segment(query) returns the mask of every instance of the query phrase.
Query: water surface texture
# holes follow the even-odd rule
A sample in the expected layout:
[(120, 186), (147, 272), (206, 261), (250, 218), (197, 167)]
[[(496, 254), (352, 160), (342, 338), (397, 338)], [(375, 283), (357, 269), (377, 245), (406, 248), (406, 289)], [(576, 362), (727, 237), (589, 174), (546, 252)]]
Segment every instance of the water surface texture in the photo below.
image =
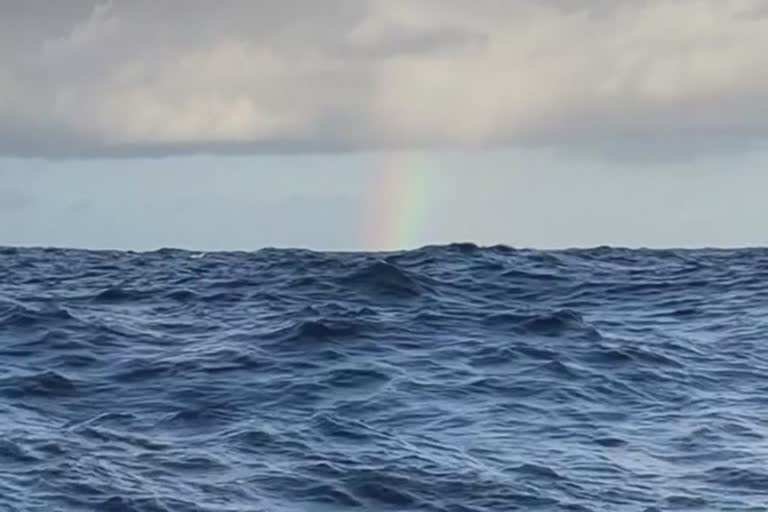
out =
[(768, 250), (657, 251), (608, 249), (547, 252), (454, 245), (397, 253), (321, 253), (293, 250), (203, 254), (168, 250), (146, 253), (21, 249), (0, 249), (0, 511), (432, 511), (436, 512), (535, 511), (765, 511), (768, 503)]

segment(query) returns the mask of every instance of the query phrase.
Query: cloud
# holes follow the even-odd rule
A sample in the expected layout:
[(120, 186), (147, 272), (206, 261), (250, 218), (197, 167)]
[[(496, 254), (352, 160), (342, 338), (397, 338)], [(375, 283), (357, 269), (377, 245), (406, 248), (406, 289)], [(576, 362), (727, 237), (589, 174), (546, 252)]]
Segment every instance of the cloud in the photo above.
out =
[(0, 154), (53, 157), (140, 156), (202, 152), (233, 153), (365, 150), (387, 148), (475, 148), (522, 145), (549, 145), (604, 152), (671, 151), (681, 147), (685, 153), (762, 143), (768, 127), (768, 0), (281, 0), (225, 0), (214, 5), (205, 0), (135, 0), (46, 2), (42, 0), (8, 0), (0, 6)]

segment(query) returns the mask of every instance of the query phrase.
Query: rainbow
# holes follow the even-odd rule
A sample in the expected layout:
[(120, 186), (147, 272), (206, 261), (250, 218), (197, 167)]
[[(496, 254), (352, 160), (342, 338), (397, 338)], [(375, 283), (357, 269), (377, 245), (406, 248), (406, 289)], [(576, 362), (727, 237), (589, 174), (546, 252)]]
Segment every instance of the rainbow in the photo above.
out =
[(432, 206), (432, 195), (435, 183), (433, 166), (424, 153), (407, 153), (376, 155), (371, 173), (368, 194), (368, 213), (362, 223), (361, 232), (361, 247), (370, 250), (390, 250), (414, 248), (424, 243), (425, 233)]

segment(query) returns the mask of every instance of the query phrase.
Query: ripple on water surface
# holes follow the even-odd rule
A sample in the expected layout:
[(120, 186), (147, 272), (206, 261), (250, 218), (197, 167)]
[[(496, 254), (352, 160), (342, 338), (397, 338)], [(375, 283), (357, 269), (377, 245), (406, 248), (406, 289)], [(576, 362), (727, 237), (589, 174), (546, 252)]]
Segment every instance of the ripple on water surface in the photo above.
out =
[(31, 249), (0, 249), (0, 507), (2, 511), (279, 511), (402, 510), (469, 512), (518, 510), (577, 511), (768, 510), (768, 489), (766, 308), (768, 304), (768, 250), (648, 251), (604, 248), (546, 252), (456, 244), (387, 254), (333, 253), (271, 249), (252, 253), (190, 253), (174, 250), (140, 253)]

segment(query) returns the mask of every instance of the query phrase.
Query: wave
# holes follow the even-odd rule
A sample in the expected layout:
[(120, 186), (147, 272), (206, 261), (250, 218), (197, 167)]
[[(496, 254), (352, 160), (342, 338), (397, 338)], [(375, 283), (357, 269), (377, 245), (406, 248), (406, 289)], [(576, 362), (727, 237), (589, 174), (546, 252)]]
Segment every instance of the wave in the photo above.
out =
[(97, 293), (92, 298), (92, 300), (97, 303), (112, 303), (133, 302), (140, 301), (151, 296), (152, 293), (112, 286)]
[(497, 327), (505, 327), (533, 335), (555, 337), (562, 336), (566, 334), (586, 336), (596, 339), (601, 338), (600, 332), (592, 325), (585, 321), (581, 314), (571, 309), (563, 309), (552, 311), (536, 313), (523, 312), (515, 313), (509, 312), (492, 314), (486, 317), (486, 324)]
[(25, 328), (39, 326), (48, 327), (77, 321), (70, 311), (63, 307), (55, 306), (44, 307), (38, 309), (30, 307), (14, 302), (3, 302), (0, 302), (0, 328)]
[(0, 510), (271, 510), (415, 510), (488, 512), (498, 510), (763, 510), (767, 486), (764, 419), (768, 349), (764, 346), (766, 293), (760, 282), (768, 273), (768, 250), (640, 250), (609, 248), (545, 251), (466, 243), (378, 253), (331, 253), (286, 249), (204, 254), (170, 249), (148, 252), (0, 248), (0, 416)]
[(382, 261), (376, 261), (342, 279), (342, 283), (351, 287), (363, 290), (377, 296), (390, 296), (400, 298), (418, 297), (424, 290), (423, 285), (406, 271), (393, 264)]
[(74, 381), (55, 371), (49, 370), (32, 374), (6, 377), (0, 380), (0, 394), (14, 398), (26, 397), (30, 396), (51, 398), (71, 396), (77, 392), (77, 387)]

